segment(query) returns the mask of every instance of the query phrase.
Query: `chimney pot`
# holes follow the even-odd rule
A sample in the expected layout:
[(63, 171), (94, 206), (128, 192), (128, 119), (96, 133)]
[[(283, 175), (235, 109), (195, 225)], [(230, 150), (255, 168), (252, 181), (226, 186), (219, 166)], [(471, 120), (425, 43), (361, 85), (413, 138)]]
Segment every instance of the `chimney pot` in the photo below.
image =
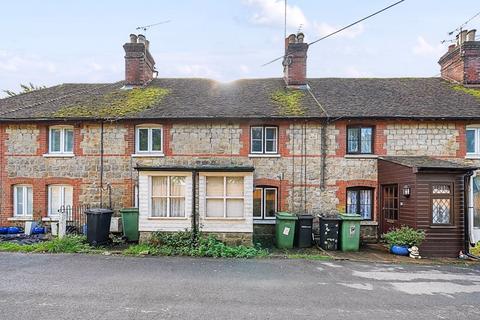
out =
[(473, 29), (469, 31), (468, 32), (466, 36), (466, 41), (475, 41), (476, 31), (476, 29)]
[(290, 34), (288, 37), (288, 43), (290, 44), (292, 43), (296, 43), (296, 35), (294, 34)]
[(454, 50), (456, 46), (456, 44), (452, 44), (448, 46), (448, 52), (450, 52)]
[(130, 43), (137, 43), (137, 35), (133, 34), (130, 34)]
[(304, 39), (304, 34), (302, 33), (298, 33), (297, 36), (297, 42), (299, 43), (303, 43)]
[(464, 45), (463, 44), (466, 40), (466, 35), (467, 37), (468, 30), (462, 30), (459, 35), (460, 41), (460, 45)]
[(138, 42), (141, 43), (145, 43), (146, 39), (144, 35), (140, 34), (138, 36)]

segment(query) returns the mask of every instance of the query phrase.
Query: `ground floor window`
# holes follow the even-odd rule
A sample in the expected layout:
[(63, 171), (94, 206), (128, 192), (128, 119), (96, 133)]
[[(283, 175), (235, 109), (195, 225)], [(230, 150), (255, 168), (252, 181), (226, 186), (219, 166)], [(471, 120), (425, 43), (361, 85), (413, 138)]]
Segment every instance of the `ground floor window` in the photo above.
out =
[(73, 203), (73, 187), (66, 185), (50, 185), (48, 188), (48, 215), (52, 217), (53, 216), (58, 216), (61, 210), (65, 210), (66, 213), (71, 214)]
[(368, 220), (372, 220), (373, 204), (373, 189), (360, 187), (353, 188), (347, 188), (347, 213), (352, 214), (356, 214), (361, 215), (363, 219)]
[(151, 217), (185, 217), (185, 185), (186, 176), (153, 176), (151, 179)]
[(33, 216), (33, 191), (32, 186), (26, 185), (15, 185), (14, 188), (14, 200), (13, 198), (14, 204), (13, 203), (14, 211), (14, 216), (21, 217), (29, 217)]
[(431, 196), (432, 224), (443, 225), (448, 225), (452, 224), (452, 215), (453, 193), (453, 188), (452, 184), (446, 183), (436, 183), (431, 185)]
[(206, 217), (221, 218), (239, 218), (244, 217), (244, 177), (236, 176), (206, 176), (206, 195), (205, 199), (206, 203)]
[(273, 187), (258, 187), (254, 189), (253, 200), (253, 213), (254, 219), (275, 219), (275, 214), (278, 209), (277, 198), (278, 200), (277, 188)]

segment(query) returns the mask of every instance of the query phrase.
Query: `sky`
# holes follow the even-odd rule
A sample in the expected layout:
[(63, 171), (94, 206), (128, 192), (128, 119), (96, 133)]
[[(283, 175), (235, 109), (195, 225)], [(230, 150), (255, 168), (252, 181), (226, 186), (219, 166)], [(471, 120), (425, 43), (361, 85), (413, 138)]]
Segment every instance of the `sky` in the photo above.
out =
[[(195, 0), (158, 1), (135, 0), (32, 1), (28, 0), (12, 1), (1, 0), (0, 23), (0, 91), (7, 89), (18, 91), (20, 83), (50, 86), (62, 83), (86, 82), (91, 83), (120, 81), (124, 78), (124, 53), (122, 45), (129, 40), (129, 33), (138, 33), (136, 27), (167, 20), (171, 22), (150, 28), (145, 34), (151, 43), (151, 49), (160, 77), (204, 77), (226, 82), (242, 78), (282, 77), (281, 61), (262, 67), (261, 65), (283, 54), (284, 14), (284, 0)], [(448, 34), (480, 10), (479, 0), (466, 0), (459, 2), (444, 0), (407, 0), (399, 5), (335, 36), (311, 46), (308, 52), (308, 77), (429, 77), (439, 75), (438, 58), (445, 52), (448, 44), (441, 44), (442, 40), (453, 38)], [(309, 42), (391, 4), (395, 0), (314, 0), (288, 0), (287, 21), (287, 33), (294, 33), (301, 28)], [(466, 29), (480, 28), (480, 17), (467, 24)]]

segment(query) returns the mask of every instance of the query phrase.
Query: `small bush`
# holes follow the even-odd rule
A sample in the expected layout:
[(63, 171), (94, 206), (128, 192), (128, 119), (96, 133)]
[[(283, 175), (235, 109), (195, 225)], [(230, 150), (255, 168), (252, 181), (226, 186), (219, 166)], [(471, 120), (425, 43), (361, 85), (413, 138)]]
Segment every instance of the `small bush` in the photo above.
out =
[(157, 248), (158, 254), (170, 256), (188, 256), (211, 257), (245, 258), (250, 258), (260, 256), (264, 256), (269, 253), (265, 250), (253, 247), (241, 246), (229, 246), (220, 241), (213, 235), (206, 236), (200, 235), (196, 238), (193, 233), (189, 231), (182, 232), (170, 233), (161, 232), (157, 232), (152, 235), (149, 242), (149, 245)]
[(478, 242), (475, 247), (474, 247), (470, 249), (470, 253), (476, 256), (480, 256), (480, 242)]
[(397, 228), (383, 235), (384, 240), (385, 239), (387, 243), (390, 247), (394, 245), (411, 247), (414, 246), (418, 246), (422, 243), (425, 238), (425, 232), (422, 230), (416, 230), (407, 226), (402, 226), (401, 228)]

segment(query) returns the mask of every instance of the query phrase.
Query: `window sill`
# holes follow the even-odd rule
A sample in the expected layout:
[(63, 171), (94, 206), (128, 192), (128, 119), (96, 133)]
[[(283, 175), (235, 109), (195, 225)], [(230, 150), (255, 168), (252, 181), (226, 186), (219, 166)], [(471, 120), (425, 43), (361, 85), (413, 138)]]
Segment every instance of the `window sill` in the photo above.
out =
[(253, 154), (251, 153), (247, 156), (250, 158), (279, 158), (282, 156), (279, 154)]
[(378, 157), (378, 155), (372, 154), (347, 154), (343, 157), (349, 159), (377, 159)]
[(254, 219), (253, 222), (253, 224), (264, 225), (275, 225), (276, 223), (276, 219)]
[(75, 154), (71, 153), (46, 153), (48, 154), (43, 154), (43, 157), (50, 158), (71, 158), (75, 156)]
[(213, 221), (217, 220), (218, 221), (242, 221), (247, 220), (243, 217), (234, 218), (216, 217), (203, 217), (204, 220)]
[(148, 217), (148, 220), (188, 220), (188, 218), (186, 217)]
[(132, 158), (149, 157), (163, 157), (166, 155), (163, 153), (136, 153), (131, 155)]
[(430, 228), (433, 229), (455, 229), (458, 227), (453, 225), (447, 224), (449, 225), (430, 225)]
[(476, 159), (480, 159), (480, 154), (467, 154), (465, 157), (465, 159), (471, 159), (475, 160)]
[(33, 216), (30, 216), (26, 217), (11, 217), (7, 218), (7, 221), (34, 221)]
[(360, 220), (360, 225), (369, 226), (377, 226), (380, 224), (376, 221), (368, 220), (362, 220), (361, 222)]

